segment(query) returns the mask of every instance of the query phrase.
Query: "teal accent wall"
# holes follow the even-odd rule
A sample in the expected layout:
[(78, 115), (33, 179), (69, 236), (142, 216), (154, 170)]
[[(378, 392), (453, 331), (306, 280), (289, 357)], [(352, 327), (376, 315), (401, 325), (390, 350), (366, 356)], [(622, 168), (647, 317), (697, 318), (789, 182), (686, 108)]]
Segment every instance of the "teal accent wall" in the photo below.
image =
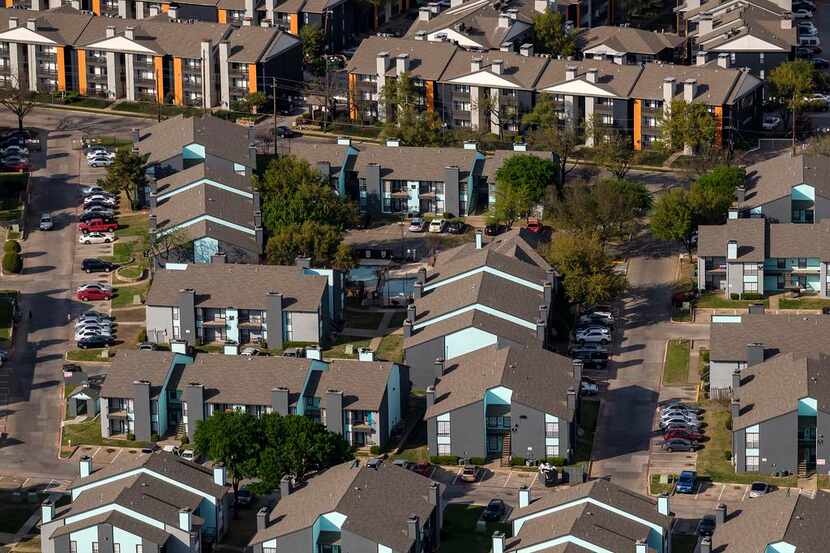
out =
[(216, 517), (217, 506), (210, 501), (203, 498), (198, 506), (196, 514), (205, 520), (203, 530), (209, 530), (209, 533), (216, 533), (216, 525), (217, 515)]
[(798, 401), (798, 416), (817, 416), (817, 400), (812, 398), (804, 398)]
[(447, 360), (496, 344), (498, 339), (495, 335), (472, 327), (445, 336), (445, 358)]
[(193, 241), (194, 262), (199, 263), (210, 263), (212, 256), (218, 253), (219, 249), (219, 245), (216, 239), (209, 237), (204, 237)]
[(765, 275), (764, 280), (764, 290), (767, 291), (774, 290), (778, 290), (778, 280), (776, 276), (769, 276)]
[(199, 144), (194, 143), (184, 147), (182, 153), (183, 159), (188, 160), (204, 160), (206, 156), (204, 146)]
[(820, 291), (820, 275), (807, 275), (807, 288), (816, 292)]
[(793, 187), (791, 193), (791, 200), (800, 200), (815, 201), (815, 189), (811, 186), (806, 184), (802, 184)]
[(512, 400), (512, 390), (503, 386), (499, 386), (486, 391), (485, 396), (485, 413), (486, 411), (486, 406), (490, 404), (497, 405), (510, 405)]
[[(767, 258), (764, 263), (764, 268), (768, 270), (798, 270), (798, 258), (786, 258), (785, 263), (785, 267), (782, 269), (778, 267), (778, 258)], [(807, 268), (819, 270), (821, 262), (819, 258), (807, 258)]]
[(796, 553), (796, 548), (795, 546), (785, 542), (776, 542), (778, 543), (768, 544), (764, 552), (765, 553)]

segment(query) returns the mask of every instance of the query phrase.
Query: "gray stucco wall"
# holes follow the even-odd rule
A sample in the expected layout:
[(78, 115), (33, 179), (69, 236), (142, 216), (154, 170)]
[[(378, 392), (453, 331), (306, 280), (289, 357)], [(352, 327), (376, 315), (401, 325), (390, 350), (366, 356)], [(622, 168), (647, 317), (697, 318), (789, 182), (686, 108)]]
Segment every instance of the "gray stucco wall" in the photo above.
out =
[(357, 535), (344, 529), (341, 532), (341, 548), (343, 552), (354, 553), (378, 553), (378, 544), (372, 541)]
[[(798, 456), (798, 421), (797, 410), (760, 423), (759, 450), (759, 473), (764, 474), (787, 471), (792, 474), (797, 472)], [(733, 433), (733, 453), (735, 457), (737, 472), (745, 472), (745, 430), (741, 429)]]
[(173, 337), (172, 308), (168, 306), (151, 306), (147, 305), (145, 311), (147, 334), (148, 340), (155, 343), (168, 343)]
[(727, 297), (732, 294), (738, 294), (743, 293), (743, 263), (727, 263)]
[[(527, 458), (531, 455), (535, 459), (541, 459), (545, 457), (545, 417), (544, 413), (532, 408), (513, 401), (511, 405), (511, 421), (514, 427), (518, 426), (517, 430), (511, 435), (511, 455)], [(567, 425), (560, 425), (561, 431), (567, 432)]]
[(762, 205), (762, 212), (767, 220), (780, 223), (790, 223), (792, 215), (791, 197), (789, 195), (784, 197), (777, 199)]
[(444, 357), (445, 348), (443, 336), (414, 346), (405, 350), (405, 362), (409, 367), (409, 375), (412, 388), (422, 390), (433, 384), (435, 376), (435, 359)]
[(99, 524), (97, 528), (98, 532), (98, 541), (99, 553), (113, 553), (113, 528), (111, 524)]
[[(823, 474), (830, 472), (830, 440), (826, 439), (817, 442), (816, 453), (817, 466), (816, 467), (818, 473)], [(830, 436), (830, 413), (819, 410), (817, 414), (817, 434), (820, 435)], [(825, 465), (818, 465), (819, 459), (825, 459)]]
[(134, 415), (134, 431), (135, 439), (139, 441), (150, 441), (151, 435), (151, 409), (150, 388), (149, 384), (137, 384), (133, 384), (135, 393), (133, 401)]
[(277, 551), (313, 551), (312, 541), (313, 537), (312, 532), (312, 528), (309, 527), (297, 532), (276, 538), (276, 547)]
[(484, 401), (479, 401), (473, 404), (451, 411), (451, 425), (450, 433), (452, 454), (464, 457), (486, 457), (486, 438), (484, 408)]
[(816, 194), (815, 201), (815, 211), (814, 215), (815, 217), (815, 222), (826, 219), (830, 216), (830, 199), (817, 195)]

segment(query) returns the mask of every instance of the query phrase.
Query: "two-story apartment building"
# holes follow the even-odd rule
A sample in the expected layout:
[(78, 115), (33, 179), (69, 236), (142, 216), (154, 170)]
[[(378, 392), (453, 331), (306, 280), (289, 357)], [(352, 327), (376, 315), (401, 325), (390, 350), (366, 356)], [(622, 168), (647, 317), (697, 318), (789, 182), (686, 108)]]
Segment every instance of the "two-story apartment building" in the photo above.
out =
[(733, 212), (729, 217), (763, 217), (771, 223), (814, 223), (830, 217), (830, 188), (827, 181), (827, 176), (830, 172), (830, 157), (826, 156), (806, 153), (793, 154), (788, 150), (780, 155), (747, 167), (747, 180), (744, 186), (737, 189)]
[(638, 64), (658, 61), (672, 63), (683, 58), (684, 38), (674, 33), (657, 32), (649, 31), (628, 26), (598, 26), (593, 28), (581, 30), (577, 36), (577, 48), (584, 59), (607, 59), (619, 64)]
[(510, 515), (512, 537), (507, 537), (501, 532), (496, 532), (492, 539), (492, 551), (508, 553), (530, 553), (536, 551), (604, 551), (618, 553), (668, 553), (671, 549), (672, 532), (675, 518), (670, 509), (669, 496), (661, 495), (656, 500), (602, 479), (598, 479), (561, 490), (534, 500), (530, 489), (520, 488), (518, 506)]
[(828, 296), (827, 266), (830, 261), (830, 253), (826, 246), (830, 230), (830, 220), (823, 220), (813, 224), (771, 224), (764, 218), (733, 218), (723, 225), (703, 225), (699, 227), (698, 266), (698, 288), (720, 290), (731, 296), (746, 293), (764, 294), (788, 290), (796, 290), (824, 297)]
[(146, 323), (148, 339), (156, 343), (168, 343), (174, 340), (183, 340), (190, 345), (218, 343), (243, 344), (266, 344), (270, 348), (281, 349), (287, 342), (326, 343), (332, 323), (342, 317), (343, 297), (342, 275), (337, 271), (326, 269), (313, 269), (303, 265), (287, 266), (238, 264), (215, 262), (208, 264), (168, 264), (167, 268), (156, 271), (146, 301)]
[[(185, 435), (192, 440), (199, 423), (217, 412), (241, 411), (260, 416), (266, 413), (306, 416), (324, 425), (328, 430), (340, 434), (354, 447), (385, 446), (394, 428), (400, 424), (406, 413), (409, 390), (407, 368), (394, 363), (375, 361), (371, 351), (362, 351), (359, 360), (334, 359), (329, 361), (309, 358), (199, 354), (195, 357), (178, 352), (128, 352), (114, 361), (101, 390), (101, 429), (106, 438), (132, 433), (137, 440), (148, 441), (154, 436)], [(176, 342), (173, 349), (183, 350), (183, 344)]]
[(443, 373), (436, 384), (426, 389), (427, 406), (425, 415), (430, 455), (468, 457), (499, 458), (507, 465), (513, 456), (539, 460), (551, 458), (571, 459), (575, 442), (582, 363), (537, 347), (492, 345), (458, 356), (443, 364)]
[(414, 388), (424, 389), (444, 374), (441, 366), (464, 354), (492, 345), (545, 346), (550, 334), (555, 289), (557, 285), (557, 274), (552, 268), (540, 266), (524, 259), (519, 250), (499, 252), (497, 243), (485, 248), (480, 232), (475, 243), (448, 250), (437, 255), (432, 272), (421, 271), (414, 286), (414, 302), (408, 306), (407, 319), (404, 324), (404, 353)]
[(100, 551), (145, 552), (177, 551), (187, 553), (196, 553), (225, 537), (232, 516), (233, 494), (223, 465), (219, 464), (210, 469), (163, 451), (156, 452), (95, 470), (90, 457), (85, 456), (80, 459), (80, 477), (69, 486), (71, 503), (59, 508), (50, 498), (42, 504), (40, 533), (42, 553), (55, 553)]
[(292, 149), (292, 154), (307, 161), (321, 172), (339, 194), (354, 201), (362, 211), (375, 215), (400, 215), (404, 214), (445, 213), (461, 216), (471, 214), (476, 210), (483, 183), (481, 178), (485, 163), (484, 155), (474, 149), (418, 147), (405, 147), (396, 140), (387, 140), (385, 146), (340, 139), (337, 144), (303, 143)]
[(827, 460), (830, 450), (824, 439), (830, 420), (830, 357), (823, 353), (787, 353), (733, 373), (731, 413), (732, 417), (732, 440), (733, 462), (736, 472), (756, 472), (769, 475), (784, 474), (804, 476), (815, 473), (828, 475)]
[(399, 553), (430, 553), (438, 549), (445, 505), (443, 485), (391, 463), (375, 461), (365, 466), (357, 460), (329, 468), (309, 479), (302, 488), (293, 490), (288, 479), (281, 482), (281, 498), (273, 509), (264, 508), (257, 513), (257, 531), (249, 545), (254, 553), (264, 553), (268, 551), (309, 551), (331, 553), (339, 551)]

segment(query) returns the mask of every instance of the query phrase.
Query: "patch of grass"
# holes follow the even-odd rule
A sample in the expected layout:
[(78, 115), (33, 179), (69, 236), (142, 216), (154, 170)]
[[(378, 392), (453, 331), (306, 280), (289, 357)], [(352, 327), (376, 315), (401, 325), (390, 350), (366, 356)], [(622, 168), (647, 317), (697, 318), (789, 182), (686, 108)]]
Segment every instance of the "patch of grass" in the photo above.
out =
[(444, 522), (441, 534), (441, 543), (439, 553), (488, 553), (492, 545), (492, 534), (499, 530), (508, 534), (510, 530), (509, 525), (504, 523), (488, 523), (486, 532), (477, 531), (476, 524), (484, 509), (482, 506), (461, 504), (448, 504), (444, 513)]
[(688, 382), (689, 368), (690, 342), (687, 340), (670, 340), (667, 347), (668, 349), (663, 370), (663, 384), (678, 384)]
[(726, 297), (723, 293), (717, 292), (704, 292), (696, 301), (696, 307), (699, 308), (745, 308), (752, 304), (756, 304), (760, 303), (767, 307), (769, 306), (769, 300), (766, 298), (762, 300), (732, 300)]
[(17, 292), (0, 292), (0, 340), (5, 341), (10, 341), (12, 334), (14, 323), (14, 306), (17, 299)]
[(413, 462), (429, 461), (429, 457), (428, 446), (425, 445), (416, 447), (403, 449), (399, 454), (395, 455), (395, 459), (404, 459)]
[(113, 244), (113, 255), (109, 256), (101, 256), (104, 260), (119, 264), (124, 264), (130, 262), (133, 258), (135, 247), (136, 245), (134, 241), (118, 241)]
[(111, 308), (114, 309), (135, 306), (140, 304), (134, 304), (134, 297), (137, 295), (141, 297), (141, 304), (144, 302), (149, 285), (145, 283), (140, 285), (134, 286), (117, 287), (113, 289), (113, 297), (111, 301)]
[(142, 276), (143, 272), (142, 268), (134, 265), (123, 268), (119, 270), (118, 275), (125, 278), (132, 279), (137, 279)]
[(345, 315), (345, 321), (344, 326), (348, 328), (354, 328), (364, 330), (376, 330), (379, 326), (384, 316), (383, 312), (377, 311), (360, 311), (346, 310)]
[(63, 445), (96, 445), (120, 447), (127, 447), (140, 448), (149, 446), (150, 444), (146, 442), (106, 439), (102, 438), (101, 433), (101, 426), (100, 419), (97, 417), (92, 420), (65, 426), (63, 430)]
[(402, 348), (403, 344), (403, 336), (400, 334), (389, 334), (384, 336), (378, 349), (375, 356), (380, 359), (399, 363), (403, 361), (403, 352)]
[(142, 236), (147, 233), (149, 226), (149, 216), (145, 213), (137, 213), (139, 214), (125, 215), (118, 218), (119, 228), (115, 231), (115, 235), (120, 238), (131, 236)]
[(4, 492), (0, 494), (0, 532), (13, 534), (17, 532), (34, 512), (39, 509), (40, 501), (36, 503), (28, 503), (27, 493), (23, 492), (17, 496), (9, 492)]
[(102, 352), (107, 351), (103, 348), (92, 348), (88, 349), (81, 349), (69, 350), (67, 353), (67, 360), (72, 361), (107, 362), (111, 360), (112, 354), (106, 359), (101, 356)]
[(788, 486), (795, 486), (797, 482), (797, 477), (774, 477), (756, 473), (735, 473), (731, 461), (727, 459), (726, 452), (732, 450), (731, 437), (731, 432), (726, 426), (732, 422), (727, 401), (707, 401), (702, 403), (705, 410), (704, 417), (708, 439), (697, 455), (697, 471), (700, 476), (707, 477), (716, 482), (747, 484), (757, 481), (764, 481), (781, 487)]
[[(325, 359), (339, 358), (348, 359), (356, 359), (358, 356), (358, 349), (368, 347), (371, 340), (370, 338), (363, 338), (346, 335), (339, 335), (332, 345), (322, 351), (322, 357)], [(350, 343), (352, 347), (352, 353), (346, 353), (346, 348)]]
[(193, 349), (198, 352), (205, 353), (222, 353), (224, 345), (218, 344), (214, 344), (202, 344), (193, 346)]
[(118, 323), (127, 322), (144, 322), (146, 315), (144, 310), (136, 309), (130, 309), (128, 310), (122, 310), (117, 312), (113, 315), (113, 319)]
[(67, 102), (67, 104), (73, 106), (97, 109), (104, 109), (113, 103), (113, 102), (102, 98), (86, 97), (81, 97), (79, 96)]
[(660, 474), (652, 474), (650, 480), (650, 493), (653, 495), (658, 495), (664, 493), (671, 494), (674, 488), (675, 474), (669, 475), (669, 482), (664, 484), (660, 482)]
[(77, 385), (75, 384), (65, 384), (64, 389), (64, 399), (67, 399), (71, 394), (77, 387)]
[[(128, 102), (124, 101), (117, 104), (113, 109), (119, 111), (156, 115), (159, 110), (159, 104), (147, 102)], [(165, 104), (160, 107), (162, 116), (171, 117), (183, 114), (187, 117), (203, 114), (203, 110), (196, 108), (185, 108), (173, 105)]]
[(391, 329), (402, 327), (404, 322), (406, 318), (406, 313), (405, 309), (400, 311), (396, 311), (392, 316), (389, 323), (388, 328)]
[(580, 401), (579, 418), (579, 427), (582, 431), (582, 435), (577, 437), (574, 455), (574, 464), (582, 462), (587, 462), (590, 460), (596, 428), (600, 405), (600, 402), (596, 400), (589, 400), (584, 398)]
[(830, 299), (825, 299), (814, 297), (806, 297), (795, 299), (781, 298), (779, 301), (779, 309), (822, 309), (830, 307)]

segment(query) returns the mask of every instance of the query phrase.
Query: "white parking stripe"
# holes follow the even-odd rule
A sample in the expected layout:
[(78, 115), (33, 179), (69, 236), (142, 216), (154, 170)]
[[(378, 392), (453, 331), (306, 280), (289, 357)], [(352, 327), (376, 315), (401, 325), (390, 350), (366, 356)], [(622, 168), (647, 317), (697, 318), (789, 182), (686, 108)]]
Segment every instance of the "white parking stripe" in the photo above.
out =
[(528, 487), (528, 488), (532, 488), (532, 487), (538, 478), (539, 472), (535, 472), (532, 480)]
[(462, 474), (463, 470), (463, 468), (460, 468), (453, 479), (452, 484), (453, 485), (455, 485), (459, 476)]
[(720, 502), (726, 487), (727, 486), (723, 485), (722, 484), (720, 493), (718, 497), (718, 502)]
[(746, 496), (749, 489), (749, 486), (747, 486), (746, 488), (745, 486), (743, 497), (742, 495), (741, 502), (743, 502), (746, 498)]
[(507, 485), (509, 481), (512, 474), (512, 471), (510, 471), (509, 473), (508, 471), (508, 475), (503, 485), (503, 487), (507, 487)]
[(92, 458), (93, 458), (101, 451), (102, 447), (98, 447), (98, 448), (95, 452), (91, 457)]

